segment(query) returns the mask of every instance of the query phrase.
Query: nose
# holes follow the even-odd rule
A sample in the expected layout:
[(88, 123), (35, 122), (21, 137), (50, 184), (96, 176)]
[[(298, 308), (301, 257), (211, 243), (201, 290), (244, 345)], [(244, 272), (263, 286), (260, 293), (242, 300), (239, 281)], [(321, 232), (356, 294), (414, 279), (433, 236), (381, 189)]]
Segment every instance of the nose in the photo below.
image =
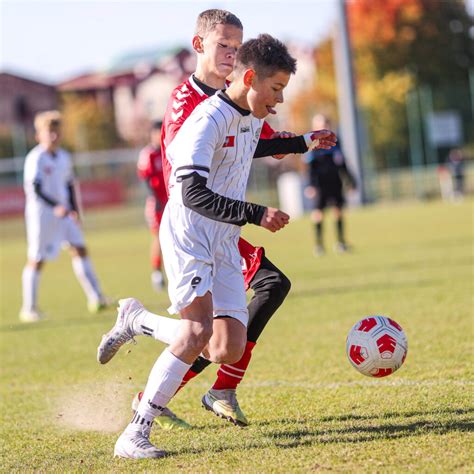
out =
[(276, 98), (277, 103), (283, 103), (284, 101), (283, 92), (279, 91)]

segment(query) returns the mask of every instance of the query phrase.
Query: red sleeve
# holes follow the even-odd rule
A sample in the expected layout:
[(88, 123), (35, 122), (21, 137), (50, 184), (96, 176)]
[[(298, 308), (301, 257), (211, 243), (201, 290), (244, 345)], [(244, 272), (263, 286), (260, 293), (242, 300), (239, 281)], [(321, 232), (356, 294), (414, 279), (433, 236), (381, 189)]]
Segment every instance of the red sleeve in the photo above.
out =
[(266, 121), (264, 121), (261, 133), (260, 138), (265, 139), (270, 139), (271, 137), (275, 132)]
[(166, 156), (166, 151), (167, 147), (172, 141), (185, 121), (199, 103), (208, 96), (202, 96), (190, 86), (187, 80), (173, 91), (167, 106), (163, 121), (162, 133), (161, 138), (162, 152), (163, 172), (167, 191), (168, 189), (168, 184), (172, 166), (169, 162)]
[(141, 150), (137, 163), (137, 173), (138, 177), (144, 180), (148, 179), (152, 176), (154, 172), (152, 160), (151, 158), (152, 154), (149, 148), (145, 146), (145, 148)]

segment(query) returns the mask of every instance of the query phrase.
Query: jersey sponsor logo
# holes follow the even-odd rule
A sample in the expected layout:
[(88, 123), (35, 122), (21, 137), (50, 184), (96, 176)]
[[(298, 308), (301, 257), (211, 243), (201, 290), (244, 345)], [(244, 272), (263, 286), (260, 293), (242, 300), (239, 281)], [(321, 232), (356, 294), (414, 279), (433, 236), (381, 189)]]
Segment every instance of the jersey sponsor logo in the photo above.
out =
[(243, 126), (240, 128), (240, 132), (242, 133), (246, 133), (250, 131), (250, 127), (248, 126)]
[(223, 148), (230, 147), (234, 147), (235, 145), (235, 136), (226, 136), (223, 146)]
[(198, 276), (194, 277), (193, 278), (191, 281), (191, 284), (192, 288), (196, 288), (199, 283), (201, 282), (202, 278)]

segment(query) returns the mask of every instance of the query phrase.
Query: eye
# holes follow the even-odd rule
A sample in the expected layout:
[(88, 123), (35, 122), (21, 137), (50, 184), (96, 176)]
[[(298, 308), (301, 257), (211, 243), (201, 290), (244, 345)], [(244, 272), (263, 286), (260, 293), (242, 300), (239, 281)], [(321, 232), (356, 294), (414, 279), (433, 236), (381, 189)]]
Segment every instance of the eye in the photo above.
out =
[(218, 46), (222, 48), (227, 48), (228, 46), (227, 45), (222, 43), (218, 43)]

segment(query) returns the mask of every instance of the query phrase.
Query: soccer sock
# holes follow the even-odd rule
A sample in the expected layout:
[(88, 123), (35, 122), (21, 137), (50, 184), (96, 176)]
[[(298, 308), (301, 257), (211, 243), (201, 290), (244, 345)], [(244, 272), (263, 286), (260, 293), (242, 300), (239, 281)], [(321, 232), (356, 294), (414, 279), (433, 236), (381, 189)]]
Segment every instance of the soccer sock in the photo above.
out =
[(155, 270), (161, 271), (161, 256), (159, 255), (155, 255), (151, 257), (151, 261), (152, 269)]
[(323, 246), (323, 225), (322, 221), (315, 223), (315, 227), (316, 239), (317, 245)]
[(98, 302), (102, 299), (102, 294), (96, 275), (89, 257), (84, 257), (76, 256), (72, 258), (72, 266), (75, 274), (89, 302)]
[(185, 375), (178, 389), (178, 392), (182, 388), (192, 379), (198, 375), (207, 367), (212, 363), (200, 355), (194, 362), (188, 371)]
[(239, 361), (233, 364), (222, 364), (219, 368), (217, 374), (217, 379), (212, 388), (216, 390), (233, 389), (235, 390), (245, 374), (245, 372), (250, 362), (252, 350), (256, 344), (255, 342), (247, 341), (243, 356)]
[(182, 361), (175, 356), (167, 349), (165, 349), (155, 363), (151, 371), (141, 400), (134, 416), (127, 429), (140, 432), (144, 423), (150, 426), (156, 416), (158, 416), (178, 389), (184, 376), (190, 367), (190, 365)]
[(41, 272), (27, 265), (24, 268), (22, 275), (22, 282), (23, 302), (22, 309), (26, 311), (31, 311), (36, 309), (37, 305), (37, 292), (39, 281), (40, 273)]
[(338, 242), (342, 243), (346, 242), (344, 240), (344, 227), (343, 218), (341, 217), (336, 220), (336, 225)]
[(176, 337), (181, 324), (180, 320), (155, 314), (143, 309), (135, 318), (133, 322), (133, 329), (137, 335), (144, 335), (152, 337), (157, 340), (169, 345)]

